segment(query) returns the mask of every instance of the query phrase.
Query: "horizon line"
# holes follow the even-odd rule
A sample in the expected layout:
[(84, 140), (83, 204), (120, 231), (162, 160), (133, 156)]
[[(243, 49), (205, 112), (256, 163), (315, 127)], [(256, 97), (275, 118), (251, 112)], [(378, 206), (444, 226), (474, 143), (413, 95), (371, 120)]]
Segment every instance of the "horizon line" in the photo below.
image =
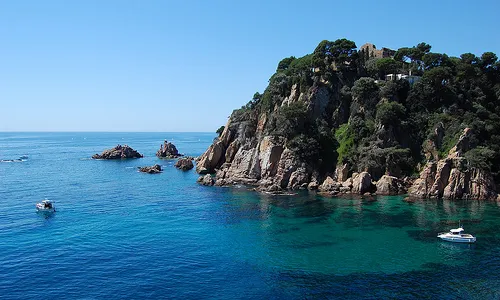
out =
[[(0, 133), (212, 133), (212, 131), (18, 131), (14, 130), (8, 131), (0, 130)], [(215, 130), (213, 133), (216, 134)]]

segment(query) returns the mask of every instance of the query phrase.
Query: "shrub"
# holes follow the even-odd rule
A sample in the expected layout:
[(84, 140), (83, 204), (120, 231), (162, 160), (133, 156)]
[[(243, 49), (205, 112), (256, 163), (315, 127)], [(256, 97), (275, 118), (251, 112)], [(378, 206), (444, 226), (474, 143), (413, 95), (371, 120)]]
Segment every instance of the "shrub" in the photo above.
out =
[(406, 110), (402, 104), (395, 102), (386, 102), (377, 105), (376, 118), (381, 124), (386, 125), (392, 125), (396, 126), (400, 124), (402, 119), (405, 117)]
[(275, 123), (275, 133), (290, 138), (301, 133), (305, 133), (306, 129), (307, 117), (307, 107), (301, 102), (294, 102), (288, 106), (280, 107), (276, 116)]
[(318, 142), (315, 138), (309, 137), (304, 134), (300, 134), (287, 142), (287, 147), (293, 152), (302, 160), (306, 162), (313, 163), (319, 159), (319, 149), (320, 147)]
[(225, 128), (225, 126), (220, 126), (217, 130), (216, 132), (218, 135), (220, 137)]
[(338, 156), (337, 161), (340, 164), (345, 162), (349, 156), (353, 153), (355, 142), (355, 137), (354, 133), (350, 130), (348, 122), (340, 126), (335, 132), (335, 137), (339, 145), (337, 149)]
[(493, 151), (489, 148), (480, 146), (470, 150), (463, 155), (467, 160), (469, 168), (477, 168), (489, 171), (491, 170), (492, 162), (496, 155), (495, 151)]

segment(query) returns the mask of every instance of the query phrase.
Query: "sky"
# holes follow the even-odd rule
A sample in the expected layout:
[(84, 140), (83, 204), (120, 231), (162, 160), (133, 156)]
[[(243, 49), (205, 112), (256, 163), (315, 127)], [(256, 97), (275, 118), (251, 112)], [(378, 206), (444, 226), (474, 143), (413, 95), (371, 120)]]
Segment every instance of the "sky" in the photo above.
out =
[(164, 1), (141, 0), (15, 1), (0, 0), (0, 131), (128, 131), (151, 132), (212, 132), (226, 123), (231, 112), (249, 101), (255, 92), (263, 92), (279, 61), (292, 55), (298, 57), (311, 53), (320, 41), (346, 38), (355, 41), (358, 47), (367, 42), (394, 49), (415, 45), (423, 41), (433, 46), (431, 51), (456, 56), (468, 52), (480, 55), (488, 50), (500, 54), (500, 40), (498, 36), (500, 1), (431, 0), (409, 1), (321, 1), (259, 1), (218, 0)]

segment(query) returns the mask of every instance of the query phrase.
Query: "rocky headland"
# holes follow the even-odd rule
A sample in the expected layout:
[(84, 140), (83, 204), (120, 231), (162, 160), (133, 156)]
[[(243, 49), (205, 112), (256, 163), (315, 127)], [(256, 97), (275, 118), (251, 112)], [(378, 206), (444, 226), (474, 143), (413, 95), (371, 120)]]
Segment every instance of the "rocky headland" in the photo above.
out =
[(111, 149), (104, 150), (101, 154), (96, 154), (91, 157), (94, 159), (118, 159), (137, 158), (141, 158), (144, 156), (138, 152), (127, 145), (117, 145), (117, 146)]
[[(430, 53), (430, 45), (422, 43), (412, 48), (400, 48), (392, 57), (376, 59), (367, 57), (363, 51), (357, 51), (354, 42), (343, 39), (334, 42), (322, 41), (313, 53), (301, 58), (290, 57), (282, 60), (263, 94), (257, 93), (247, 105), (233, 112), (217, 139), (197, 160), (196, 171), (201, 175), (198, 181), (205, 185), (223, 185), (244, 184), (254, 186), (259, 190), (275, 192), (298, 189), (316, 190), (327, 195), (355, 194), (360, 195), (390, 195), (405, 194), (417, 198), (474, 199), (497, 199), (496, 185), (500, 180), (500, 170), (496, 162), (500, 162), (499, 145), (495, 141), (500, 139), (500, 110), (488, 103), (494, 100), (491, 88), (495, 82), (500, 84), (500, 71), (469, 64), (469, 56), (452, 60), (443, 54)], [(459, 71), (463, 68), (473, 68), (477, 73), (494, 72), (498, 75), (483, 78), (490, 85), (481, 85)], [(393, 72), (403, 72), (414, 67), (413, 79), (386, 80), (385, 63), (390, 64)], [(400, 59), (413, 54), (412, 64)], [(441, 65), (445, 61), (447, 70)], [(483, 98), (476, 98), (479, 92)]]
[(167, 159), (177, 158), (183, 156), (183, 155), (179, 153), (175, 145), (165, 140), (163, 144), (159, 146), (161, 148), (157, 151), (156, 156), (160, 158), (169, 158)]

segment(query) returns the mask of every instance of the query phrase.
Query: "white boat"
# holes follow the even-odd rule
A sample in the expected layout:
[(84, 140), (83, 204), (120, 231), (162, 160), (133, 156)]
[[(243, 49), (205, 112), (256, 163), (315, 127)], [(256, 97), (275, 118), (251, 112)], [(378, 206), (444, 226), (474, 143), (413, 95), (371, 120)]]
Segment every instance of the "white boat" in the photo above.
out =
[(51, 201), (47, 199), (43, 200), (39, 203), (36, 204), (36, 208), (38, 212), (46, 212), (48, 213), (55, 212), (55, 207), (52, 202), (52, 201)]
[(476, 237), (475, 237), (470, 234), (463, 233), (464, 229), (462, 227), (458, 227), (460, 228), (452, 229), (448, 232), (439, 233), (437, 236), (443, 240), (451, 242), (462, 243), (473, 243), (476, 241)]

